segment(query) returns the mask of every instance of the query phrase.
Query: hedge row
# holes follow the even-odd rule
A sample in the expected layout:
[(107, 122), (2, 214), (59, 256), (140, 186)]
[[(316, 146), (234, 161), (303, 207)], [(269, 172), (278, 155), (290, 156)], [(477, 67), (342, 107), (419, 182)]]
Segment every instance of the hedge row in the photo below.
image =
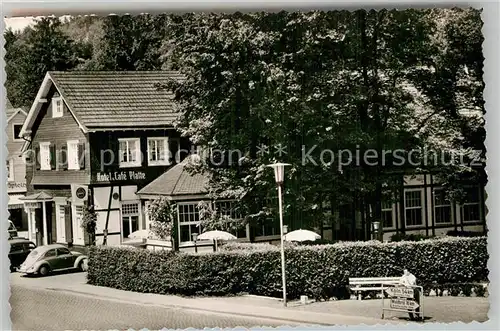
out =
[[(382, 243), (378, 242), (362, 242), (312, 246), (288, 246), (285, 252), (286, 258), (287, 290), (289, 299), (294, 299), (304, 294), (317, 299), (349, 297), (348, 286), (348, 277), (369, 277), (400, 276), (405, 267), (415, 275), (419, 284), (431, 288), (438, 284), (486, 282), (488, 276), (487, 263), (488, 258), (486, 238), (450, 238), (411, 242)], [(258, 249), (250, 250), (237, 249), (206, 254), (194, 254), (167, 252), (155, 252), (147, 250), (112, 247), (93, 247), (90, 252), (88, 278), (90, 284), (140, 292), (187, 295), (229, 295), (243, 293), (278, 297), (282, 295), (280, 255), (279, 249), (259, 244)]]

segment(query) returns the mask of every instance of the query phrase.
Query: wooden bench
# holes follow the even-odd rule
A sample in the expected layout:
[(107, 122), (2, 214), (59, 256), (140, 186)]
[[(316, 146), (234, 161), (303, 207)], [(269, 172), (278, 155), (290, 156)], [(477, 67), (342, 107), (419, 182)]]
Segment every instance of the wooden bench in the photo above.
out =
[(385, 290), (388, 286), (383, 285), (394, 285), (399, 283), (401, 277), (374, 277), (368, 278), (350, 278), (349, 283), (350, 289), (356, 293), (359, 300), (362, 300), (362, 296), (361, 291), (381, 291)]

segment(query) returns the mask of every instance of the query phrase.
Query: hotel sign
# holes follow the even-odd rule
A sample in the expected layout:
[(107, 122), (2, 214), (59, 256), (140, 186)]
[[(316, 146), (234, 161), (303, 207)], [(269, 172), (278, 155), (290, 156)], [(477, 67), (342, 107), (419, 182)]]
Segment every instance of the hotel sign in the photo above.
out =
[(110, 182), (135, 181), (141, 181), (146, 179), (146, 173), (141, 171), (117, 171), (113, 172), (97, 172), (95, 177), (96, 182), (101, 182), (105, 183)]

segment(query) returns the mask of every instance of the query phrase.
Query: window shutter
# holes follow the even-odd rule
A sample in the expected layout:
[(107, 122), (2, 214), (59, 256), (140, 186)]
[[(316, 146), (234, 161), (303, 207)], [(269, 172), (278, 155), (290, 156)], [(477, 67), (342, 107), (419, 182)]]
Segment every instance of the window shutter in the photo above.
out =
[(78, 157), (80, 169), (85, 169), (85, 143), (79, 143), (78, 146)]
[(35, 158), (36, 170), (40, 170), (41, 168), (40, 157), (41, 159), (40, 151), (40, 147), (38, 146), (36, 147), (35, 148)]
[(50, 164), (51, 170), (55, 170), (56, 168), (56, 147), (54, 144), (50, 144), (49, 148), (50, 156)]
[(62, 170), (68, 170), (68, 149), (66, 144), (65, 144), (61, 146), (61, 150), (59, 163), (62, 167)]

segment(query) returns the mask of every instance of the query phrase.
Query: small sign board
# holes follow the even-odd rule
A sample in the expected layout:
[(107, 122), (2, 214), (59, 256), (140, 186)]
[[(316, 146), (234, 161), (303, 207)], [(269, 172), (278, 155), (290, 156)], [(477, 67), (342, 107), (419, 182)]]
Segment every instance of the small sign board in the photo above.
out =
[(84, 199), (86, 195), (86, 191), (83, 187), (79, 187), (76, 191), (76, 195), (78, 199)]
[(29, 208), (34, 209), (43, 207), (41, 205), (41, 203), (37, 202), (25, 202), (24, 204), (25, 208)]
[(412, 300), (408, 300), (405, 298), (391, 298), (390, 307), (394, 309), (409, 310), (413, 310), (419, 307), (418, 303)]
[(414, 290), (413, 288), (403, 287), (390, 287), (385, 290), (387, 294), (391, 297), (404, 298), (414, 298)]

